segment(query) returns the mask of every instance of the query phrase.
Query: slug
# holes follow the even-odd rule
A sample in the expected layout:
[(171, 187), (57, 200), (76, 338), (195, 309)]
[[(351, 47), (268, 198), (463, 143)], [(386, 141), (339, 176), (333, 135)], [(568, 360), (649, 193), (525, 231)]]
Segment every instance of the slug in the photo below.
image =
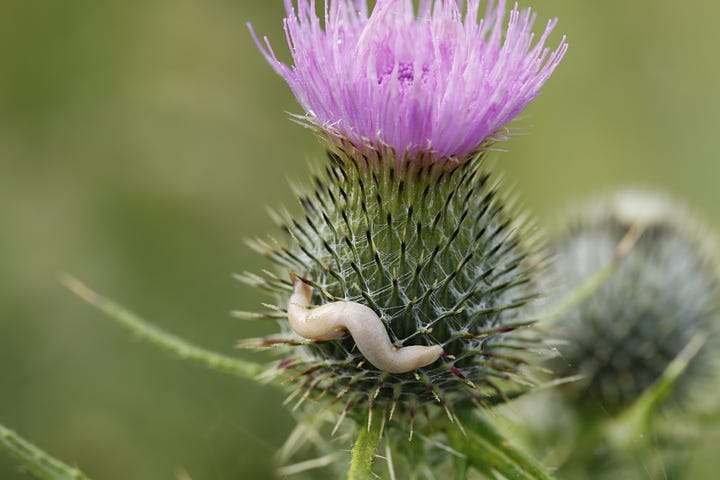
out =
[(305, 338), (315, 340), (330, 340), (339, 338), (348, 333), (352, 336), (359, 350), (371, 365), (383, 371), (395, 374), (410, 372), (433, 363), (443, 354), (443, 348), (439, 346), (409, 346), (398, 348), (393, 346), (381, 320), (375, 312), (367, 306), (354, 302), (341, 301), (328, 303), (314, 308), (309, 308), (312, 295), (311, 287), (295, 276), (293, 293), (290, 298), (287, 311), (290, 326), (294, 332)]

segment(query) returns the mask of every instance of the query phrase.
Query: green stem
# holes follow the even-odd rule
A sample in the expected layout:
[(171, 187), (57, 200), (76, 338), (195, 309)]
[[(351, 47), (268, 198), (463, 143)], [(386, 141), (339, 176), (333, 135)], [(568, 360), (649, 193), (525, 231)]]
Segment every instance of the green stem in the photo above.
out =
[(350, 470), (348, 476), (348, 480), (368, 480), (373, 478), (372, 468), (372, 464), (377, 446), (381, 436), (383, 426), (381, 419), (376, 419), (373, 423), (372, 421), (366, 426), (362, 424), (360, 432), (352, 451), (352, 456)]
[(261, 365), (245, 361), (217, 353), (192, 344), (149, 323), (137, 315), (112, 301), (100, 295), (75, 278), (69, 275), (62, 275), (59, 281), (72, 292), (90, 304), (99, 309), (142, 339), (173, 353), (183, 359), (194, 361), (212, 369), (246, 378), (252, 379), (265, 370)]
[(552, 480), (552, 478), (539, 463), (516, 448), (505, 438), (501, 435), (487, 422), (471, 411), (460, 414), (460, 420), (464, 425), (467, 431), (466, 447), (463, 452), (468, 455), (468, 459), (474, 467), (482, 472), (487, 473), (488, 469), (496, 471), (506, 478), (511, 479), (542, 480)]
[(56, 459), (24, 439), (19, 436), (14, 432), (0, 425), (0, 448), (4, 448), (14, 457), (34, 476), (40, 479), (47, 480), (89, 480), (89, 478), (76, 468), (71, 467)]

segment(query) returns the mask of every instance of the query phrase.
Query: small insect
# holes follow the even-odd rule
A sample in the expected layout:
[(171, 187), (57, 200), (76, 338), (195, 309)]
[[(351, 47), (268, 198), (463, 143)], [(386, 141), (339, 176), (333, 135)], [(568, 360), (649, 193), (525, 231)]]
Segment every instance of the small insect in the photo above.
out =
[(367, 306), (354, 302), (341, 301), (328, 303), (314, 308), (309, 308), (312, 295), (312, 288), (300, 278), (294, 277), (294, 290), (288, 305), (288, 320), (293, 331), (304, 338), (316, 340), (330, 340), (342, 337), (348, 333), (352, 336), (359, 350), (370, 364), (383, 371), (396, 374), (409, 372), (433, 363), (443, 354), (443, 349), (440, 345), (430, 346), (409, 346), (398, 348), (393, 346), (381, 320), (375, 312)]

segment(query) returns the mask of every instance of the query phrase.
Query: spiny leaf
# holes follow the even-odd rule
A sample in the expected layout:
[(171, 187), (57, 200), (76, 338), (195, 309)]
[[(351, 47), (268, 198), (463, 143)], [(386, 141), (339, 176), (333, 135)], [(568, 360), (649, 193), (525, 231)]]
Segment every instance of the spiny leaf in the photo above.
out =
[(39, 479), (46, 480), (90, 480), (78, 468), (71, 467), (50, 455), (24, 439), (14, 432), (0, 425), (0, 447), (4, 449), (21, 464), (23, 468)]
[(139, 337), (162, 349), (170, 352), (184, 359), (194, 361), (212, 369), (246, 378), (253, 379), (265, 370), (261, 365), (231, 357), (196, 346), (147, 322), (140, 317), (121, 306), (108, 299), (103, 297), (72, 276), (65, 274), (60, 277), (60, 282), (72, 292), (110, 317)]

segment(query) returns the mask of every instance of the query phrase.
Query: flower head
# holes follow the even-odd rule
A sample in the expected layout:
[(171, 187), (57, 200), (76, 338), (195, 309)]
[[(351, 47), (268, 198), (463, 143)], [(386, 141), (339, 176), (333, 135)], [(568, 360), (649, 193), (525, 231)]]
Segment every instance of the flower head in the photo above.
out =
[(291, 67), (278, 59), (267, 38), (263, 44), (255, 37), (262, 52), (278, 74), (283, 77), (306, 112), (304, 119), (327, 134), (331, 140), (344, 139), (360, 150), (389, 147), (399, 156), (425, 154), (434, 159), (451, 157), (462, 159), (501, 135), (500, 131), (532, 100), (560, 62), (567, 48), (564, 38), (553, 52), (545, 43), (557, 20), (550, 20), (537, 42), (532, 30), (536, 15), (529, 9), (520, 11), (516, 5), (510, 13), (505, 30), (506, 1), (488, 0), (484, 18), (479, 19), (480, 0), (467, 0), (464, 10), (456, 0), (420, 0), (417, 12), (411, 0), (379, 0), (370, 14), (366, 0), (325, 0), (324, 22), (316, 15), (315, 0), (298, 0), (296, 11), (291, 0), (285, 0), (287, 15), (284, 25), (293, 63)]

